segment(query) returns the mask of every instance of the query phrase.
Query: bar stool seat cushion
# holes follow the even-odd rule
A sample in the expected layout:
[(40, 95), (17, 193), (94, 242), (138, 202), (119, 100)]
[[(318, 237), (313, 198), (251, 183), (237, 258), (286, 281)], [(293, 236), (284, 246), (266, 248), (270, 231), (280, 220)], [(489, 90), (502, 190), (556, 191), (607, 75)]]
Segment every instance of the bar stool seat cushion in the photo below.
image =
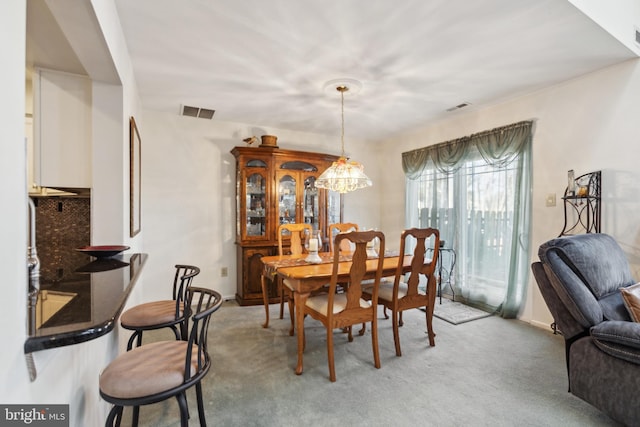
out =
[[(146, 327), (174, 322), (176, 318), (176, 301), (172, 300), (164, 300), (160, 301), (155, 301), (138, 305), (131, 308), (123, 313), (120, 320), (122, 326), (129, 329), (134, 328)], [(183, 314), (182, 306), (180, 307), (180, 318)]]
[[(115, 398), (128, 399), (154, 395), (177, 387), (184, 383), (184, 374), (185, 358), (188, 342), (175, 340), (151, 343), (133, 349), (119, 356), (107, 366), (100, 376), (99, 383), (102, 392)], [(191, 373), (195, 374), (197, 370), (197, 361), (198, 347), (194, 344), (192, 348), (192, 355)]]

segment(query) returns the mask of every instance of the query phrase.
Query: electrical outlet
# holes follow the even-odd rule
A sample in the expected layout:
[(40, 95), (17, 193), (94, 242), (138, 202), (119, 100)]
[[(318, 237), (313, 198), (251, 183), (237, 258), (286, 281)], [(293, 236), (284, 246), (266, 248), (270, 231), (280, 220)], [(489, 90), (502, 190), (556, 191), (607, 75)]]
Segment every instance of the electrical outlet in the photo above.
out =
[(226, 267), (222, 267), (220, 271), (221, 278), (222, 277), (227, 277), (228, 275), (228, 268)]
[(554, 193), (548, 193), (546, 197), (546, 207), (552, 207), (556, 206), (556, 194)]

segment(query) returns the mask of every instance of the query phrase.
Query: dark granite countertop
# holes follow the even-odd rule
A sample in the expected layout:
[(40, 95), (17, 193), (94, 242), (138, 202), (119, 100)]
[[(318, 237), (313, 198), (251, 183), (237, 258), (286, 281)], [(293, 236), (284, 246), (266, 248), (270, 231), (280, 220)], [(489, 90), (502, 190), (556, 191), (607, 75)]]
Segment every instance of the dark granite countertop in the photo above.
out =
[(24, 345), (25, 353), (81, 343), (101, 336), (112, 331), (147, 258), (147, 254), (136, 253), (119, 255), (111, 258), (94, 260), (76, 269), (73, 280), (41, 284), (38, 300), (32, 317), (35, 321), (35, 332), (28, 337)]

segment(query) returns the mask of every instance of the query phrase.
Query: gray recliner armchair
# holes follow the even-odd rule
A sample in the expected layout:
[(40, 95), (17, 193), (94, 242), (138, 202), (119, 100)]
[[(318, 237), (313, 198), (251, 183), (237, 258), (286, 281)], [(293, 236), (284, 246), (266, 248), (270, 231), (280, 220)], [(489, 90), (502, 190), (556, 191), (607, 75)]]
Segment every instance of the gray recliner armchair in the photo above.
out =
[(624, 302), (620, 288), (627, 288), (635, 284), (625, 254), (612, 236), (598, 233), (563, 237), (551, 240), (540, 246), (538, 254), (541, 262), (532, 263), (532, 269), (541, 292), (558, 328), (565, 340), (569, 390), (573, 394), (596, 407), (615, 420), (628, 425), (640, 425), (640, 324), (633, 321)]

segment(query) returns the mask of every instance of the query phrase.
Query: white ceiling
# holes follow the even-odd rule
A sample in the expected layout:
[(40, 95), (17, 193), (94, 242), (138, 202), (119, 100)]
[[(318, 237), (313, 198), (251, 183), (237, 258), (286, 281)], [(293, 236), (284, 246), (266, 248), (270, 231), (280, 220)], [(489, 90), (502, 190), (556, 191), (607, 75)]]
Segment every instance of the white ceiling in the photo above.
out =
[(278, 128), (335, 135), (340, 133), (340, 96), (333, 85), (324, 86), (330, 80), (354, 79), (361, 83), (360, 92), (345, 95), (345, 138), (377, 140), (420, 127), (428, 122), (465, 111), (446, 112), (449, 108), (468, 101), (473, 109), (552, 85), (637, 56), (566, 0), (244, 0), (115, 0), (131, 58), (143, 107), (179, 114), (181, 104), (217, 110), (213, 120), (241, 122), (263, 129)]

